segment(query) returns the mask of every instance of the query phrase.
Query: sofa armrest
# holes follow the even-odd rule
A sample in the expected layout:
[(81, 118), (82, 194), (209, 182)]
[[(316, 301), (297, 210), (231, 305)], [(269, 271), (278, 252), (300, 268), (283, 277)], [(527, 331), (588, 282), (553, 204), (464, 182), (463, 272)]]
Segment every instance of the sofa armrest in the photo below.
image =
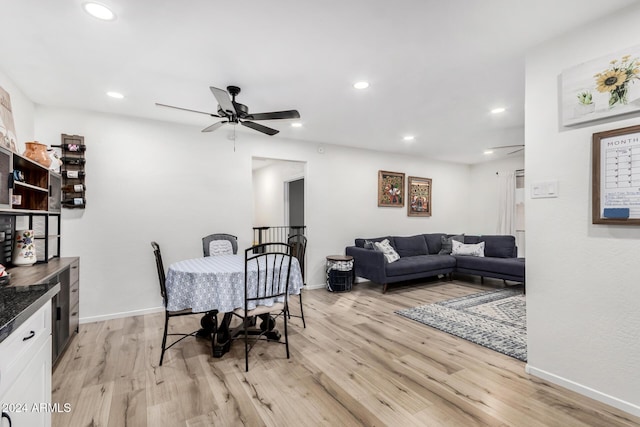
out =
[(365, 278), (377, 283), (384, 284), (386, 283), (386, 269), (385, 271), (386, 261), (383, 252), (361, 248), (355, 246), (351, 246), (346, 248), (345, 254), (354, 257), (354, 272), (356, 276)]

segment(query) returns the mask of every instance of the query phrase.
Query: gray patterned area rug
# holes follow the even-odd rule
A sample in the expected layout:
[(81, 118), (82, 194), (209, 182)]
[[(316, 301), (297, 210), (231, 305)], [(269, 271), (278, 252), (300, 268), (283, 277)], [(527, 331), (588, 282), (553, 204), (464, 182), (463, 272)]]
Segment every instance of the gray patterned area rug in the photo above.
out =
[(526, 316), (525, 297), (522, 292), (522, 287), (488, 291), (443, 301), (437, 303), (396, 311), (400, 315), (491, 349), (526, 362), (527, 358)]

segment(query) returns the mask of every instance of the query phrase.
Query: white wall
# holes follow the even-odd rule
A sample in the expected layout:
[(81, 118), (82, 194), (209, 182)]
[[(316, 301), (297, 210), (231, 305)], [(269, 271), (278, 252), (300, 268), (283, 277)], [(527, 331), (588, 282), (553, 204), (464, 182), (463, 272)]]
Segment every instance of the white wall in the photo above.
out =
[(470, 201), (469, 205), (472, 212), (470, 216), (467, 234), (496, 234), (498, 229), (499, 205), (499, 191), (498, 178), (495, 172), (504, 171), (514, 171), (520, 169), (524, 169), (524, 157), (521, 155), (516, 155), (477, 164), (470, 167)]
[[(252, 156), (306, 162), (306, 210), (309, 244), (308, 250), (307, 283), (312, 286), (324, 283), (325, 256), (342, 253), (355, 237), (370, 237), (388, 234), (408, 235), (426, 232), (463, 232), (469, 218), (467, 209), (469, 166), (431, 161), (413, 157), (326, 145), (322, 155), (313, 144), (267, 137), (247, 132), (238, 132), (235, 152), (225, 133), (201, 134), (197, 128), (153, 121), (39, 106), (36, 111), (36, 136), (47, 144), (58, 143), (61, 133), (82, 134), (87, 145), (87, 208), (83, 210), (63, 210), (62, 255), (81, 256), (81, 316), (84, 321), (121, 313), (143, 312), (161, 305), (150, 241), (155, 240), (161, 243), (165, 265), (183, 259), (201, 256), (201, 237), (215, 230), (223, 230), (239, 236), (239, 247), (249, 247), (252, 242), (253, 213)], [(433, 178), (433, 218), (407, 217), (406, 208), (377, 208), (377, 174), (380, 169), (403, 172), (409, 175)]]
[(619, 407), (640, 416), (640, 292), (639, 280), (640, 227), (630, 226), (592, 225), (591, 220), (591, 141), (592, 133), (640, 124), (638, 115), (570, 128), (561, 128), (559, 124), (559, 76), (563, 70), (579, 64), (639, 44), (637, 24), (640, 19), (640, 7), (635, 6), (537, 48), (528, 54), (526, 69), (526, 172), (528, 185), (536, 181), (554, 179), (559, 180), (559, 197), (550, 199), (526, 199), (528, 368), (532, 373)]
[(252, 175), (254, 204), (253, 207), (253, 225), (257, 227), (260, 226), (277, 226), (288, 225), (285, 220), (285, 208), (284, 183), (296, 179), (304, 178), (305, 174), (305, 163), (301, 162), (281, 161), (277, 160), (267, 166), (254, 170)]

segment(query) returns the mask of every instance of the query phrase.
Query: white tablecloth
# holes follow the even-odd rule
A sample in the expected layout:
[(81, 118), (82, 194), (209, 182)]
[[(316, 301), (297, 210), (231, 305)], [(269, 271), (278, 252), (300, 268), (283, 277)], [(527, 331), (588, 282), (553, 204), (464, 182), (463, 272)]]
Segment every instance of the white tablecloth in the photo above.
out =
[[(238, 308), (244, 308), (244, 254), (240, 255), (220, 255), (191, 259), (177, 262), (170, 265), (167, 273), (166, 282), (168, 301), (168, 310), (173, 311), (188, 309), (198, 312), (217, 310), (221, 312), (230, 312)], [(297, 258), (292, 258), (293, 262), (291, 268), (289, 283), (289, 294), (299, 294), (303, 284), (303, 280)], [(255, 266), (249, 270), (251, 284), (257, 282), (257, 269)]]

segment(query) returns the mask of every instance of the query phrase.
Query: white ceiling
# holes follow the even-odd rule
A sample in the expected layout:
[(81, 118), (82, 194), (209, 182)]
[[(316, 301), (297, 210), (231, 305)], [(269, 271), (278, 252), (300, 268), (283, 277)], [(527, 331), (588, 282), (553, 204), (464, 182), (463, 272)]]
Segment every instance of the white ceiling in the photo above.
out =
[[(290, 128), (291, 120), (259, 122), (282, 131), (272, 138), (290, 138), (310, 143), (330, 143), (390, 151), (471, 164), (487, 160), (482, 151), (489, 146), (523, 144), (524, 106), (524, 53), (533, 46), (631, 4), (633, 0), (586, 1), (582, 0), (395, 0), (329, 0), (310, 2), (291, 0), (248, 0), (240, 1), (102, 0), (118, 14), (115, 22), (102, 22), (86, 14), (81, 7), (83, 0), (0, 0), (0, 69), (36, 103), (113, 113), (195, 125), (194, 133), (214, 122), (216, 118), (154, 106), (159, 102), (212, 113), (218, 108), (208, 86), (223, 88), (234, 83), (243, 89), (237, 101), (248, 105), (251, 112), (299, 109), (303, 128)], [(357, 91), (351, 85), (360, 79), (371, 82), (369, 90)], [(119, 101), (104, 96), (110, 89), (126, 95)], [(508, 109), (501, 115), (490, 115), (489, 110), (500, 105)], [(244, 134), (257, 132), (238, 127), (238, 143)], [(408, 133), (417, 137), (411, 144), (401, 140)], [(223, 129), (211, 134), (212, 141), (219, 141)]]

